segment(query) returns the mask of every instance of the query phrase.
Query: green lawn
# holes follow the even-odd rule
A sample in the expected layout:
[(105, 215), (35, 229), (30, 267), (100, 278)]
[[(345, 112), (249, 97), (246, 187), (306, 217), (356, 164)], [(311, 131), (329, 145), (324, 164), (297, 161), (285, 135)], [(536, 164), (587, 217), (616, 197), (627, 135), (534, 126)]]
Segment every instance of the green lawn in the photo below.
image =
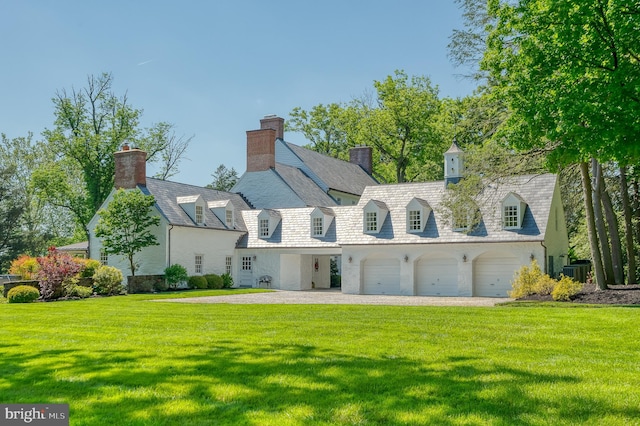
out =
[[(338, 424), (409, 425), (422, 424), (449, 425), (635, 425), (640, 424), (639, 308), (496, 307), (492, 308), (359, 306), (233, 305), (148, 302), (149, 294), (66, 302), (0, 305), (0, 403), (69, 403), (71, 425), (295, 425)], [(224, 294), (224, 290), (186, 294)]]

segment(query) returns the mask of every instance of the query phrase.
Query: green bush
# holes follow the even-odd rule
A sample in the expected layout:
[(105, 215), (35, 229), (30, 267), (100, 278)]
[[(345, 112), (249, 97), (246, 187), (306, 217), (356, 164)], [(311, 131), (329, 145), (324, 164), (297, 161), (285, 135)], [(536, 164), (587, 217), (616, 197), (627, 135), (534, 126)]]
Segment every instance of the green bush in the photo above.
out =
[(153, 290), (157, 292), (162, 292), (167, 291), (169, 287), (168, 283), (164, 277), (164, 276), (159, 279), (154, 280), (152, 286), (153, 286)]
[(191, 289), (206, 289), (207, 287), (207, 281), (205, 277), (203, 276), (190, 276), (188, 280), (188, 287)]
[(508, 293), (511, 298), (521, 298), (536, 293), (536, 286), (538, 281), (543, 275), (536, 260), (533, 259), (530, 266), (522, 266), (516, 274), (512, 283), (512, 290)]
[(212, 289), (222, 289), (224, 284), (223, 279), (222, 277), (216, 274), (208, 274), (204, 276), (207, 282), (207, 288)]
[(114, 267), (110, 266), (100, 266), (93, 275), (94, 287), (97, 294), (104, 295), (110, 295), (119, 294), (124, 291), (124, 286), (122, 285), (123, 277), (121, 271)]
[(84, 266), (80, 274), (80, 278), (90, 278), (94, 275), (96, 270), (102, 265), (98, 260), (92, 259), (78, 259), (76, 260)]
[(231, 275), (227, 273), (226, 273), (221, 276), (223, 281), (223, 288), (229, 288), (233, 287), (234, 283), (233, 279)]
[(170, 266), (165, 269), (164, 274), (168, 287), (168, 288), (175, 289), (177, 285), (188, 280), (189, 279), (187, 271), (183, 266), (178, 264), (175, 264)]
[(83, 286), (75, 284), (67, 285), (66, 284), (65, 289), (66, 295), (70, 297), (86, 298), (90, 297), (93, 293), (93, 289), (90, 287)]
[(554, 300), (559, 301), (569, 301), (578, 293), (582, 290), (583, 284), (573, 280), (572, 278), (562, 275), (561, 274), (561, 278), (555, 287), (551, 294)]
[(36, 300), (40, 297), (40, 293), (38, 289), (34, 287), (26, 285), (19, 285), (9, 290), (7, 297), (8, 303), (28, 303), (32, 302)]

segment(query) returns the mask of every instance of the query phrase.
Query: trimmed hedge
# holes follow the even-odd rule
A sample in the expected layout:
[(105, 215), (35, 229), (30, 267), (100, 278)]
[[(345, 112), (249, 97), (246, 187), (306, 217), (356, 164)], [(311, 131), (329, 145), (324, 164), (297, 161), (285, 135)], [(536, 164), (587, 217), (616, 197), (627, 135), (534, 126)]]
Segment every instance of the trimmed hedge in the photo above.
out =
[(207, 279), (203, 276), (190, 276), (188, 282), (188, 287), (191, 289), (206, 289), (207, 287)]
[(40, 294), (39, 290), (31, 286), (27, 285), (19, 285), (9, 290), (7, 298), (9, 303), (28, 303), (33, 302), (39, 298)]
[(208, 274), (204, 276), (207, 282), (207, 288), (210, 289), (222, 289), (224, 285), (224, 282), (222, 277), (216, 274)]

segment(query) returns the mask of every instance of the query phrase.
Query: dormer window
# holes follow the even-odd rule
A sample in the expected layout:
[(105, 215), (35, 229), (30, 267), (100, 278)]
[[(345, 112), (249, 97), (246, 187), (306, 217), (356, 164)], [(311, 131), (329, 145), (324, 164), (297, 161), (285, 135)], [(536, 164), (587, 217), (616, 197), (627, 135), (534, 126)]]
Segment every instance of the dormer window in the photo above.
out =
[(310, 213), (311, 227), (311, 237), (325, 237), (328, 229), (332, 222), (334, 218), (334, 214), (332, 210), (328, 208), (321, 207), (317, 207)]
[(407, 232), (411, 233), (415, 233), (424, 231), (428, 218), (431, 212), (431, 208), (426, 201), (415, 197), (406, 207), (406, 214)]
[(185, 196), (177, 197), (176, 201), (178, 204), (194, 223), (198, 225), (204, 225), (204, 211), (205, 203), (200, 195), (194, 195), (192, 196)]
[(273, 210), (266, 209), (261, 211), (258, 215), (258, 232), (259, 238), (267, 239), (271, 237), (277, 226), (280, 222), (281, 218), (279, 213)]
[(453, 231), (458, 232), (467, 232), (471, 231), (473, 227), (479, 223), (480, 219), (478, 209), (474, 206), (467, 205), (463, 205), (453, 209), (452, 214), (452, 227)]
[(375, 234), (379, 233), (389, 211), (387, 207), (383, 202), (375, 200), (371, 200), (364, 206), (363, 213), (363, 232), (371, 234)]
[(502, 201), (502, 219), (503, 229), (508, 230), (514, 230), (521, 229), (526, 208), (526, 204), (522, 198), (517, 194), (513, 193), (509, 193)]
[(234, 207), (232, 201), (228, 200), (221, 200), (209, 201), (207, 204), (208, 207), (221, 222), (229, 229), (235, 229), (234, 212)]

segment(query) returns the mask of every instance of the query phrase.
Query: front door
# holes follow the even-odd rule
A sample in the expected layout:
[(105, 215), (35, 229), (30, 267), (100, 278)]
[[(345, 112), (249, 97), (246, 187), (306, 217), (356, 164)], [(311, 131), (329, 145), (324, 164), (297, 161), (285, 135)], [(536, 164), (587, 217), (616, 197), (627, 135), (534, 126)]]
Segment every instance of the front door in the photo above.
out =
[(254, 287), (254, 282), (252, 264), (252, 256), (243, 256), (241, 259), (241, 264), (239, 276), (239, 287)]

